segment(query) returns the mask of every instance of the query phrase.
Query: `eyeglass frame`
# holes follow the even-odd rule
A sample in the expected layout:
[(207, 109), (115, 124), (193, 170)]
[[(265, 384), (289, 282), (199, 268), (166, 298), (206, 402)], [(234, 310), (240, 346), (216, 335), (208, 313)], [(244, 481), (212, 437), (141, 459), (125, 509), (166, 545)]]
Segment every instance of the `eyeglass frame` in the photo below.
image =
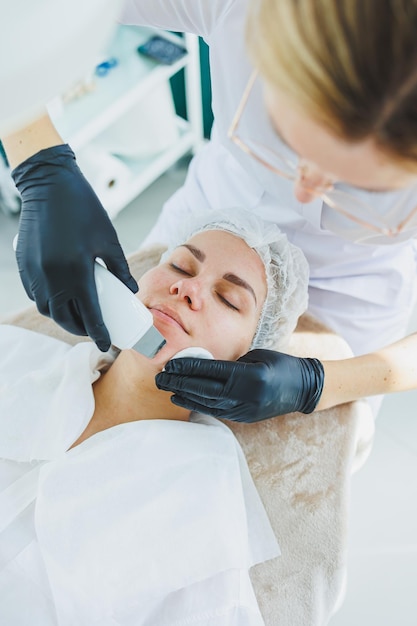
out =
[[(291, 168), (294, 168), (294, 176), (280, 170), (264, 159), (250, 148), (241, 138), (237, 133), (239, 124), (256, 80), (259, 74), (259, 70), (253, 70), (247, 83), (227, 133), (228, 138), (240, 149), (269, 170), (278, 175), (288, 180), (294, 181), (298, 180), (297, 172), (300, 172), (300, 166), (296, 167), (285, 157), (277, 152), (273, 153)], [(329, 182), (326, 188), (304, 188), (309, 192), (322, 199), (333, 209), (359, 225), (372, 231), (394, 238), (405, 230), (408, 223), (417, 213), (417, 204), (411, 211), (395, 228), (389, 227), (381, 228), (365, 220), (350, 214), (344, 209), (338, 206), (336, 202), (327, 194), (332, 191), (337, 191), (334, 187), (333, 183)], [(352, 196), (352, 201), (356, 202), (356, 199)]]

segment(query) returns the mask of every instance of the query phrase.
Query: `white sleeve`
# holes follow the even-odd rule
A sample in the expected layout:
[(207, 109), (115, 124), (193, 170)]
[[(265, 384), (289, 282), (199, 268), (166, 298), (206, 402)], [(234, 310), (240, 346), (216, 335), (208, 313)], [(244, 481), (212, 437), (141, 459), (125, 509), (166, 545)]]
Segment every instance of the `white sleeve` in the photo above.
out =
[[(181, 187), (166, 201), (158, 218), (155, 224), (142, 243), (140, 248), (145, 248), (152, 245), (159, 244), (170, 246), (177, 241), (178, 227), (189, 219), (193, 214), (196, 208), (209, 211), (212, 208), (209, 203), (203, 189), (199, 183), (198, 173), (196, 173), (196, 158), (191, 160), (188, 169), (186, 183)], [(199, 158), (203, 152), (206, 152), (205, 148), (198, 154)]]
[(124, 24), (148, 26), (169, 30), (193, 33), (205, 37), (211, 33), (217, 24), (227, 13), (236, 0), (125, 0), (124, 7), (119, 21)]

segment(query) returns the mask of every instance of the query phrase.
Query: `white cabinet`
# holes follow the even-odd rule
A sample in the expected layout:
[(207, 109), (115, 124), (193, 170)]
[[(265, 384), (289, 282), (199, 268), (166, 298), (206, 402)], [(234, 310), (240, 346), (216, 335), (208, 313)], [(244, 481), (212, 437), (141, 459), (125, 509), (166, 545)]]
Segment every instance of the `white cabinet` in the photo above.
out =
[[(184, 38), (152, 29), (130, 26), (118, 26), (104, 58), (117, 60), (104, 76), (95, 76), (90, 90), (64, 104), (50, 108), (50, 114), (64, 141), (70, 144), (76, 154), (79, 165), (97, 193), (112, 218), (125, 206), (182, 156), (187, 153), (196, 151), (204, 142), (203, 133), (199, 47), (198, 37), (186, 34)], [(187, 48), (187, 54), (171, 65), (161, 65), (137, 53), (137, 47), (149, 39), (155, 32), (178, 43)], [(185, 93), (188, 121), (175, 115), (168, 78), (185, 68)]]

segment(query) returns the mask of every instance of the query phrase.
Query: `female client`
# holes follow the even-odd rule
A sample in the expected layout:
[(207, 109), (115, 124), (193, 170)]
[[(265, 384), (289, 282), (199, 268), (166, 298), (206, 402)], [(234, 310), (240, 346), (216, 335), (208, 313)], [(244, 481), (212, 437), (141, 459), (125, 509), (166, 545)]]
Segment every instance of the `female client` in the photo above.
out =
[(0, 327), (0, 518), (0, 613), (9, 626), (24, 624), (61, 625), (165, 625), (255, 626), (263, 624), (247, 572), (252, 565), (278, 556), (279, 549), (238, 444), (230, 430), (214, 418), (190, 413), (172, 403), (169, 393), (156, 389), (155, 376), (178, 351), (195, 346), (206, 348), (216, 359), (237, 359), (251, 348), (285, 345), (307, 303), (308, 266), (302, 254), (277, 228), (239, 210), (197, 215), (159, 265), (141, 277), (139, 297), (153, 314), (155, 324), (168, 342), (152, 361), (131, 350), (103, 355), (92, 342), (71, 346), (33, 332), (7, 326)]

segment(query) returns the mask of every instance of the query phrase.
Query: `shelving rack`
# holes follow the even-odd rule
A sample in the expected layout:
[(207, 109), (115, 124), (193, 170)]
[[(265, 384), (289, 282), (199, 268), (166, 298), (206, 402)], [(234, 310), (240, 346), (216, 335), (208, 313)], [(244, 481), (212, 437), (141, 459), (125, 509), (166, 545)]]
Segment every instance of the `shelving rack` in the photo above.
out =
[[(134, 158), (117, 155), (130, 170), (129, 182), (114, 190), (111, 217), (115, 216), (121, 209), (137, 196), (180, 158), (187, 153), (196, 152), (204, 142), (199, 51), (198, 37), (186, 33), (183, 38), (169, 32), (146, 28), (130, 26), (118, 26), (112, 40), (107, 49), (105, 57), (117, 59), (117, 65), (103, 77), (96, 77), (94, 81), (94, 89), (50, 111), (53, 121), (65, 142), (70, 144), (76, 154), (91, 144), (111, 126), (131, 109), (150, 94), (155, 87), (168, 80), (181, 70), (185, 69), (185, 95), (188, 120), (175, 116), (178, 129), (178, 140), (160, 153), (140, 158)], [(137, 48), (154, 34), (158, 34), (187, 48), (187, 54), (171, 65), (162, 65), (137, 53)]]

